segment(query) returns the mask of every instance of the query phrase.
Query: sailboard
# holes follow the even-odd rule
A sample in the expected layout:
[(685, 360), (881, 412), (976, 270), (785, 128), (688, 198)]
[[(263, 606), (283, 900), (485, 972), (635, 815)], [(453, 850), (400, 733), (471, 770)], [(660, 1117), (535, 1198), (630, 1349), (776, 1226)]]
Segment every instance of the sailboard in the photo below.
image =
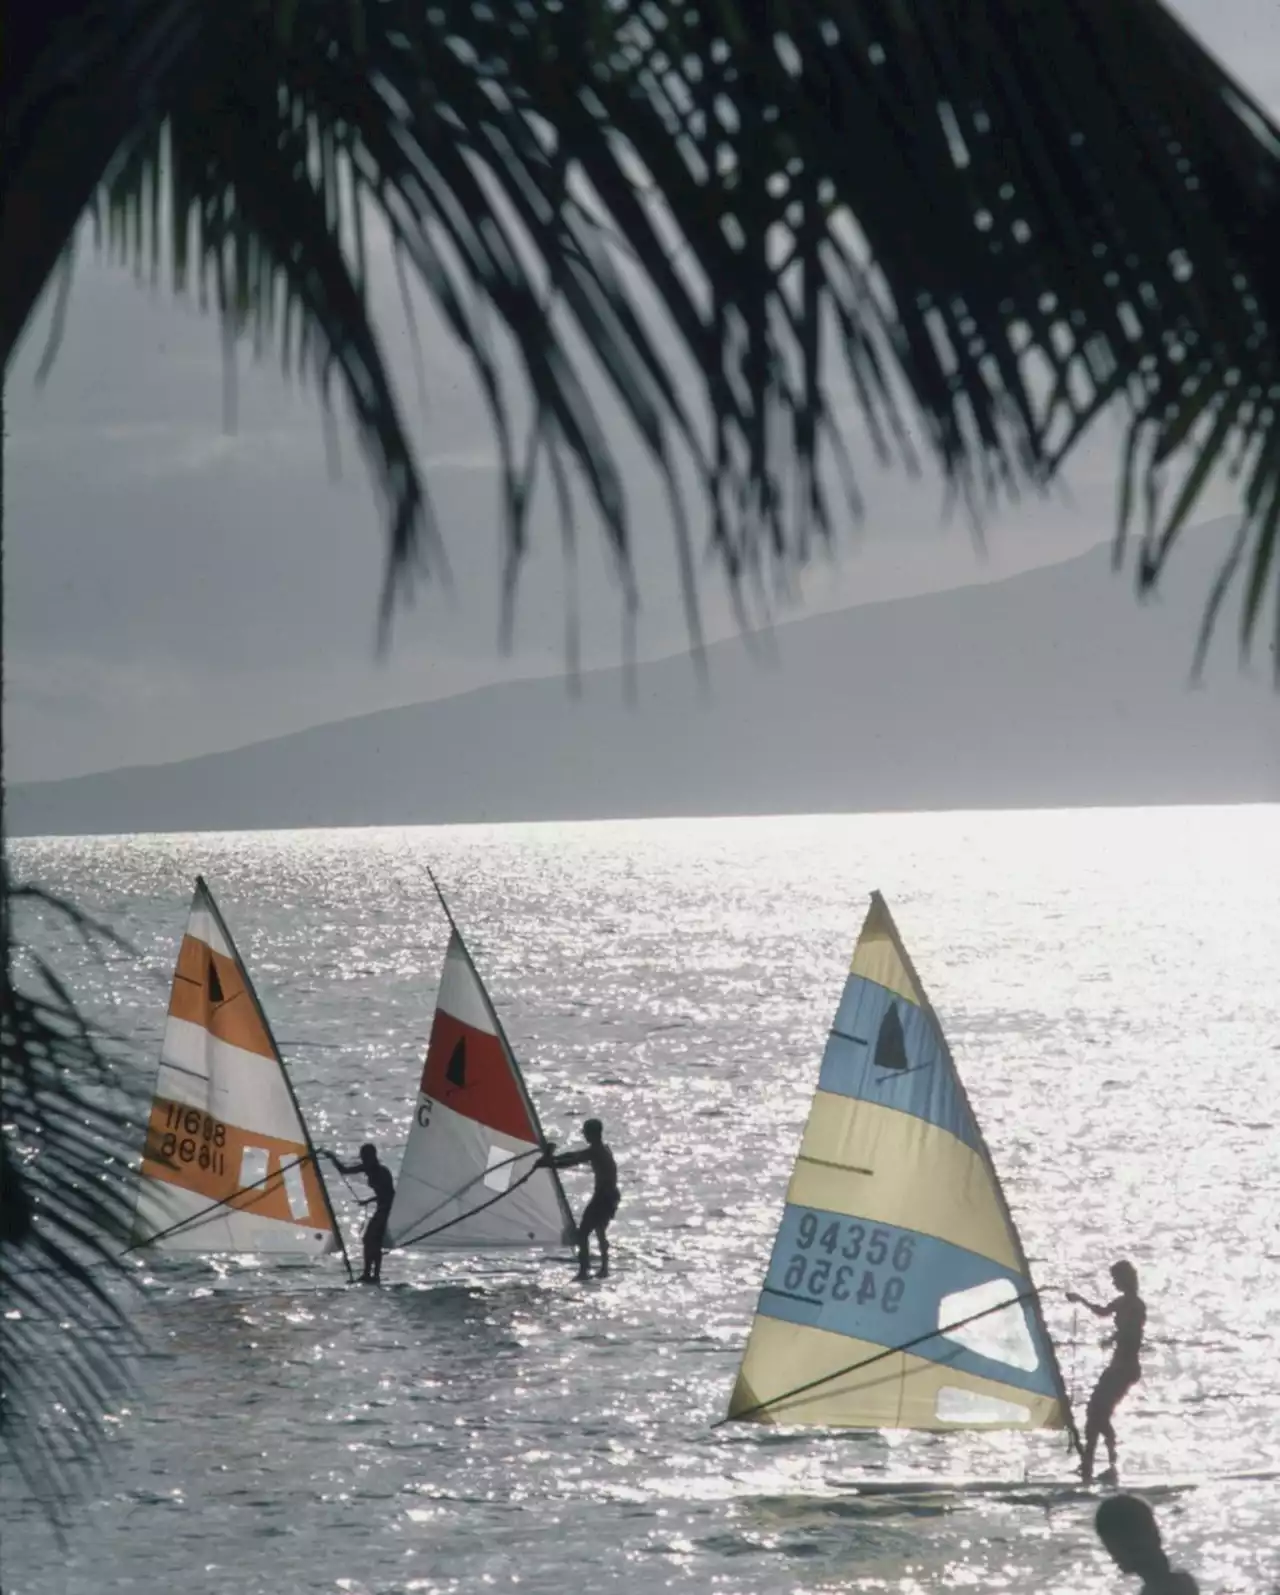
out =
[(875, 1500), (943, 1500), (976, 1497), (1021, 1504), (1048, 1506), (1075, 1500), (1096, 1500), (1120, 1491), (1139, 1494), (1151, 1500), (1170, 1498), (1195, 1491), (1239, 1483), (1275, 1482), (1280, 1475), (1275, 1469), (1181, 1475), (1126, 1475), (1117, 1481), (1084, 1483), (1078, 1476), (1057, 1478), (1025, 1478), (1021, 1480), (983, 1479), (969, 1476), (856, 1478), (831, 1480), (833, 1488), (856, 1498)]
[(320, 1255), (345, 1248), (305, 1121), (271, 1029), (225, 922), (204, 879), (198, 876), (174, 974), (139, 1179), (132, 1248), (152, 1248), (168, 1252)]
[(873, 893), (821, 1064), (819, 1078), (726, 1419), (768, 1424), (940, 1431), (979, 1429), (1066, 1429), (1079, 1449), (1071, 1407), (1018, 1232), (941, 1027), (880, 893)]
[(553, 1247), (571, 1241), (577, 1230), (556, 1170), (535, 1165), (545, 1140), (535, 1107), (498, 1015), (435, 877), (430, 876), (451, 928), (412, 1126), (404, 1153), (388, 1224), (388, 1248)]

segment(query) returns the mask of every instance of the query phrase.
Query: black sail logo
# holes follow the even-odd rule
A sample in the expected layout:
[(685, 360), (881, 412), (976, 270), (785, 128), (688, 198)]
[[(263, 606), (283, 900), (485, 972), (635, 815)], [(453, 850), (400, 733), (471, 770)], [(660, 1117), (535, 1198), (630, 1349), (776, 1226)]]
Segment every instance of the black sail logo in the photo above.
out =
[(875, 1069), (890, 1071), (905, 1071), (908, 1067), (904, 1033), (895, 1003), (890, 1003), (881, 1021), (875, 1045), (874, 1062)]
[(458, 1087), (466, 1087), (466, 1056), (465, 1037), (460, 1037), (455, 1045), (445, 1072), (445, 1077), (449, 1084)]

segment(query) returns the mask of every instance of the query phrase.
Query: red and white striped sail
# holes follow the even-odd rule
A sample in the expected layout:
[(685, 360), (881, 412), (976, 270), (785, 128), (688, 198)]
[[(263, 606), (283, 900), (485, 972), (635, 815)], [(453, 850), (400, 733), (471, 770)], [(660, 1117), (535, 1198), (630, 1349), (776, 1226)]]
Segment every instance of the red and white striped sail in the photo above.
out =
[(301, 1114), (267, 1023), (228, 930), (203, 879), (198, 878), (174, 976), (140, 1177), (134, 1229), (135, 1244), (184, 1253), (228, 1252), (320, 1255), (340, 1246), (339, 1232)]
[(556, 1171), (534, 1167), (544, 1137), (518, 1065), (461, 936), (454, 925), (446, 954), (413, 1124), (404, 1155), (388, 1226), (388, 1245), (451, 1248), (554, 1246), (572, 1238), (575, 1226)]

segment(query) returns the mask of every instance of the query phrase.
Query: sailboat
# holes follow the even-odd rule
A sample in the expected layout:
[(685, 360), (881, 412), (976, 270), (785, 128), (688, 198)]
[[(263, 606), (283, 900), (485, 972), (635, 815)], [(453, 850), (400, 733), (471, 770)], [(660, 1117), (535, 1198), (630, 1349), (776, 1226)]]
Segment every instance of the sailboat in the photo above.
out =
[(226, 924), (203, 877), (197, 876), (187, 924), (177, 959), (140, 1172), (132, 1247), (180, 1253), (242, 1253), (320, 1256), (345, 1247), (301, 1109), (264, 1012)]
[(830, 1034), (782, 1217), (725, 1421), (938, 1431), (983, 1429), (1066, 1430), (1079, 1449), (1071, 1406), (1018, 1231), (943, 1032), (882, 896), (874, 892)]
[(430, 877), (451, 929), (414, 1115), (388, 1221), (388, 1248), (513, 1248), (557, 1246), (574, 1240), (575, 1224), (556, 1170), (536, 1165), (545, 1140), (537, 1112), (498, 1015), (436, 879)]

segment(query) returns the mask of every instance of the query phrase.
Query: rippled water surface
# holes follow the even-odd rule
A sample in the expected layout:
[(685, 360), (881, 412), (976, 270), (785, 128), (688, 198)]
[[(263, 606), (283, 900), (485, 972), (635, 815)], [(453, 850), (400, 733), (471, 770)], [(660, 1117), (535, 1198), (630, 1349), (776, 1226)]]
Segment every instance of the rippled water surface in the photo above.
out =
[[(550, 1134), (565, 1142), (588, 1112), (603, 1117), (624, 1181), (611, 1281), (576, 1287), (566, 1258), (389, 1256), (381, 1291), (347, 1287), (336, 1258), (315, 1267), (149, 1263), (138, 1311), (151, 1350), (96, 1487), (59, 1551), (5, 1476), (5, 1589), (23, 1595), (144, 1589), (195, 1595), (287, 1591), (820, 1591), (957, 1588), (1100, 1591), (1125, 1587), (1095, 1547), (1089, 1504), (857, 1503), (839, 1480), (879, 1472), (968, 1472), (1001, 1479), (1063, 1471), (1066, 1455), (1054, 1437), (859, 1435), (710, 1426), (723, 1414), (868, 890), (884, 890), (945, 1025), (1042, 1286), (1105, 1292), (1105, 1264), (1122, 1253), (1138, 1264), (1150, 1313), (1144, 1382), (1120, 1410), (1121, 1467), (1142, 1475), (1280, 1467), (1280, 809), (620, 823), (21, 842), (17, 870), (73, 897), (131, 938), (140, 961), (60, 945), (59, 962), (83, 1000), (153, 1058), (194, 872), (208, 876), (281, 1040), (316, 1139), (352, 1152), (370, 1137), (398, 1164), (448, 932), (425, 875), (435, 866), (503, 1017)], [(1280, 1589), (1280, 1483), (1212, 1484), (1160, 1503), (1168, 1543), (1208, 1592)], [(1051, 1292), (1046, 1313), (1077, 1398), (1102, 1365), (1097, 1329)], [(333, 1196), (350, 1233), (360, 1216), (340, 1182)], [(579, 1206), (588, 1182), (571, 1172), (565, 1183)]]

